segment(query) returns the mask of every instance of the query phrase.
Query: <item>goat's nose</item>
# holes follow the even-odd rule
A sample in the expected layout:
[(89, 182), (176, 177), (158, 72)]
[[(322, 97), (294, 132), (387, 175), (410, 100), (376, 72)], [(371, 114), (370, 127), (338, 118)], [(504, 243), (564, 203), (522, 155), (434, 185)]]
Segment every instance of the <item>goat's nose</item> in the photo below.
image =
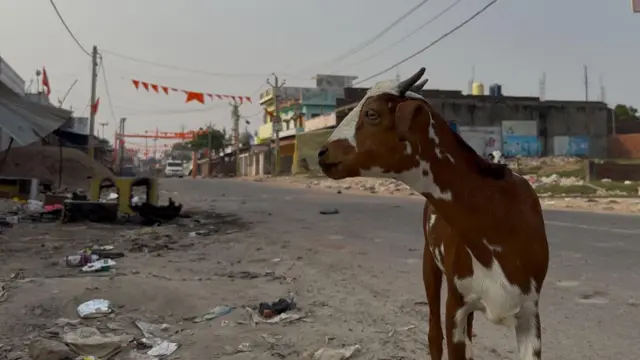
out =
[(328, 152), (328, 148), (325, 146), (318, 151), (318, 159), (320, 159), (324, 157)]

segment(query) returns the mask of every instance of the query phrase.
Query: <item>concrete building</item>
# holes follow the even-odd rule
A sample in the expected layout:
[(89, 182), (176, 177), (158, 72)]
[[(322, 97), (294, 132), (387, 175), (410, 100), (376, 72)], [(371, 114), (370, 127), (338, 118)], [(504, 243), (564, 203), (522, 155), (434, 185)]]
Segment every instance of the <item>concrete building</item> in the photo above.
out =
[[(421, 94), (449, 121), (454, 129), (481, 155), (486, 155), (494, 150), (501, 150), (506, 156), (545, 156), (558, 155), (581, 156), (596, 158), (606, 158), (611, 110), (603, 102), (565, 101), (542, 101), (536, 97), (496, 96), (486, 95), (466, 95), (459, 91), (437, 90), (424, 90)], [(338, 100), (339, 111), (333, 116), (320, 117), (307, 121), (308, 129), (336, 126), (362, 98), (368, 89), (364, 88), (345, 88), (345, 98)]]
[[(305, 124), (291, 120), (301, 113), (305, 120), (334, 111), (336, 107), (336, 98), (344, 98), (344, 88), (350, 86), (357, 77), (350, 76), (324, 75), (320, 74), (316, 76), (316, 87), (299, 87), (285, 86), (280, 89), (279, 94), (280, 115), (283, 122), (280, 137), (283, 138), (294, 135), (303, 130)], [(275, 101), (272, 89), (268, 89), (259, 95), (259, 103), (265, 110), (264, 123), (258, 130), (258, 136), (256, 143), (268, 143), (272, 138), (273, 131), (272, 116), (275, 110)]]

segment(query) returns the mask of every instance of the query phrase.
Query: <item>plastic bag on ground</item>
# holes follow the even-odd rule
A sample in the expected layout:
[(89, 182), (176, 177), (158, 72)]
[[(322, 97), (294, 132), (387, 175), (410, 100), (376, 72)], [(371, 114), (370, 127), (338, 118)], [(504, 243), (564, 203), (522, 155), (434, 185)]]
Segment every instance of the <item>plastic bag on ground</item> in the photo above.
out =
[(358, 345), (354, 345), (344, 348), (340, 349), (322, 348), (316, 351), (313, 356), (313, 360), (343, 360), (351, 358), (355, 353), (362, 348)]
[(107, 300), (103, 299), (93, 299), (82, 304), (78, 306), (77, 310), (78, 314), (81, 318), (92, 318), (101, 317), (109, 314), (113, 311), (111, 302)]

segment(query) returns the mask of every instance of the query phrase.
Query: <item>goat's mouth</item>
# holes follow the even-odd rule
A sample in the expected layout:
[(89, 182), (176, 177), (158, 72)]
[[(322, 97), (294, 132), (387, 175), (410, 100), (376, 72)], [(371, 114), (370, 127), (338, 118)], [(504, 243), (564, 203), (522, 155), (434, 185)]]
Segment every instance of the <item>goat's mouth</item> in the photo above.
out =
[(323, 173), (328, 177), (335, 180), (342, 178), (341, 170), (341, 162), (323, 162), (319, 164), (319, 165)]
[(342, 162), (320, 162), (319, 165), (323, 172), (330, 172), (338, 167), (341, 163)]

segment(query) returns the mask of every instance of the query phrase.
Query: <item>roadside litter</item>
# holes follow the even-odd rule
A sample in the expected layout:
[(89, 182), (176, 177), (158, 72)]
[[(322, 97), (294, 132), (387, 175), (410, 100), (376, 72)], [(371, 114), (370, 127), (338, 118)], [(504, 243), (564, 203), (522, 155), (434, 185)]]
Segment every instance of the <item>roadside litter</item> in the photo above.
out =
[(112, 260), (126, 256), (123, 252), (117, 252), (111, 251), (114, 247), (109, 245), (103, 246), (96, 245), (90, 249), (89, 248), (79, 251), (77, 255), (66, 256), (62, 261), (69, 267), (82, 267), (81, 272), (102, 272), (109, 271), (116, 266), (116, 262)]
[(250, 314), (252, 323), (255, 324), (259, 323), (276, 324), (284, 324), (296, 321), (306, 317), (303, 315), (288, 313), (283, 313), (274, 317), (267, 319), (263, 317), (254, 310), (250, 308), (244, 308)]
[(276, 316), (284, 313), (290, 310), (294, 310), (296, 305), (293, 299), (289, 300), (287, 299), (282, 298), (270, 304), (265, 302), (259, 304), (258, 309), (259, 314), (266, 319), (270, 319)]
[(84, 272), (97, 272), (108, 271), (117, 264), (116, 263), (116, 262), (110, 259), (103, 259), (91, 263), (85, 266), (81, 269)]
[(66, 343), (73, 352), (82, 356), (92, 356), (101, 359), (108, 359), (119, 352), (134, 339), (132, 335), (106, 335), (101, 333), (97, 329), (90, 327), (82, 327), (66, 333), (62, 336), (62, 340)]
[(313, 360), (345, 360), (350, 358), (357, 352), (361, 350), (361, 347), (358, 345), (354, 345), (340, 349), (322, 348), (316, 351), (313, 356)]
[(204, 315), (193, 318), (193, 323), (198, 323), (210, 320), (216, 319), (216, 318), (224, 316), (231, 313), (234, 309), (233, 307), (225, 305), (221, 306), (216, 306), (216, 307), (212, 309)]
[(147, 355), (161, 357), (170, 355), (179, 348), (179, 344), (165, 340), (163, 338), (171, 335), (177, 331), (167, 324), (153, 324), (141, 321), (136, 321), (135, 324), (142, 332), (144, 337), (137, 342), (150, 350), (146, 352)]
[(78, 315), (82, 318), (85, 319), (101, 317), (109, 314), (113, 312), (112, 305), (110, 301), (103, 299), (96, 299), (85, 302), (78, 306), (77, 311)]

